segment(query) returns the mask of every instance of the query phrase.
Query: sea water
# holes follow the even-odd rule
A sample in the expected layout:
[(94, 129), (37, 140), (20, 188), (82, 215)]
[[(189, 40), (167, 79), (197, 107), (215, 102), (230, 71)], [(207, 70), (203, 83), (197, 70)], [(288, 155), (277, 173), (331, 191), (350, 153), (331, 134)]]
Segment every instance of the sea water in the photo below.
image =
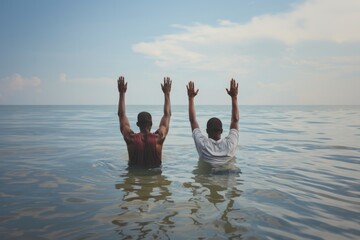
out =
[[(360, 106), (240, 106), (240, 137), (235, 162), (241, 173), (217, 174), (199, 171), (198, 156), (194, 145), (188, 120), (187, 106), (173, 106), (170, 129), (163, 148), (163, 167), (156, 169), (133, 171), (127, 169), (127, 148), (120, 133), (116, 106), (0, 106), (0, 239), (360, 239)], [(213, 116), (221, 118), (224, 125), (224, 137), (228, 132), (230, 117), (230, 106), (196, 106), (197, 116), (201, 129), (205, 132), (206, 121)], [(127, 112), (133, 131), (139, 131), (135, 125), (137, 112), (148, 111), (153, 115), (153, 131), (157, 127), (162, 115), (162, 106), (127, 106)]]

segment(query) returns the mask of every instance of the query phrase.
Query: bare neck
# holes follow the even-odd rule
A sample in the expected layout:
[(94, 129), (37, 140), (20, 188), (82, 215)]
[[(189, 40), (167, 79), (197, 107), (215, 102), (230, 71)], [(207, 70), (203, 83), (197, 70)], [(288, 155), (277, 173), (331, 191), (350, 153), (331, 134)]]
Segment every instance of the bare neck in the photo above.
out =
[(151, 129), (149, 128), (140, 128), (140, 133), (145, 134), (147, 134), (151, 132)]

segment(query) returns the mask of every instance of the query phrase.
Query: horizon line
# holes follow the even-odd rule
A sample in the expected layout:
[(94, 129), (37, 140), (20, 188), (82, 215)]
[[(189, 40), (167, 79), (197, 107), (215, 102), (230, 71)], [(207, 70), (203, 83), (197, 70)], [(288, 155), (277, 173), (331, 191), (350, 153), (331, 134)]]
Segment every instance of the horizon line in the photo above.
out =
[[(360, 106), (360, 104), (239, 104), (239, 106)], [(0, 104), (0, 106), (119, 106), (116, 104)], [(128, 104), (125, 106), (163, 106), (163, 104)], [(196, 106), (229, 106), (232, 104), (196, 104)], [(188, 106), (188, 104), (173, 104), (170, 106)]]

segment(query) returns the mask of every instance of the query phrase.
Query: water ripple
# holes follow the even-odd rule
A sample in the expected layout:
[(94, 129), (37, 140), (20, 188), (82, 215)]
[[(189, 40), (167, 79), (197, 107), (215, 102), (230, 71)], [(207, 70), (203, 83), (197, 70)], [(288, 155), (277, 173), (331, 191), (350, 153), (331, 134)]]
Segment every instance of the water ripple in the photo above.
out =
[[(115, 106), (0, 106), (0, 201), (1, 205), (0, 232), (2, 239), (195, 239), (360, 239), (360, 177), (358, 173), (360, 169), (360, 106), (241, 106), (240, 136), (236, 164), (241, 170), (240, 174), (214, 174), (201, 168), (193, 141), (187, 115), (187, 106), (174, 106), (170, 131), (163, 149), (163, 164), (161, 168), (142, 171), (127, 170), (127, 148), (119, 132)], [(230, 113), (228, 106), (199, 106), (197, 109), (200, 127), (205, 128), (207, 119), (213, 116), (220, 116), (224, 123), (224, 130), (229, 128)], [(134, 122), (139, 111), (146, 110), (153, 113), (154, 122), (159, 123), (163, 106), (129, 106), (128, 113), (132, 128), (136, 129)]]

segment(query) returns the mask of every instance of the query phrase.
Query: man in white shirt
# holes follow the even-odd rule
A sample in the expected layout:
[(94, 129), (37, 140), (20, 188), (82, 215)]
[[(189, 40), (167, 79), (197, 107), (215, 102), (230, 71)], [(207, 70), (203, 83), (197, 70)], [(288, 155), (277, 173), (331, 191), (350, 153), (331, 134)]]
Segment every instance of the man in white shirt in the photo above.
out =
[(221, 135), (223, 131), (221, 119), (215, 118), (208, 119), (206, 132), (208, 136), (203, 135), (200, 130), (199, 125), (196, 119), (196, 115), (194, 103), (194, 99), (200, 89), (195, 90), (194, 82), (190, 81), (187, 86), (187, 90), (189, 102), (189, 119), (197, 151), (201, 160), (210, 164), (214, 167), (219, 167), (221, 168), (234, 162), (236, 150), (238, 144), (239, 132), (239, 111), (237, 99), (238, 91), (238, 83), (233, 79), (230, 80), (230, 89), (226, 89), (227, 93), (231, 97), (232, 109), (230, 128), (229, 134), (225, 138), (221, 139)]

